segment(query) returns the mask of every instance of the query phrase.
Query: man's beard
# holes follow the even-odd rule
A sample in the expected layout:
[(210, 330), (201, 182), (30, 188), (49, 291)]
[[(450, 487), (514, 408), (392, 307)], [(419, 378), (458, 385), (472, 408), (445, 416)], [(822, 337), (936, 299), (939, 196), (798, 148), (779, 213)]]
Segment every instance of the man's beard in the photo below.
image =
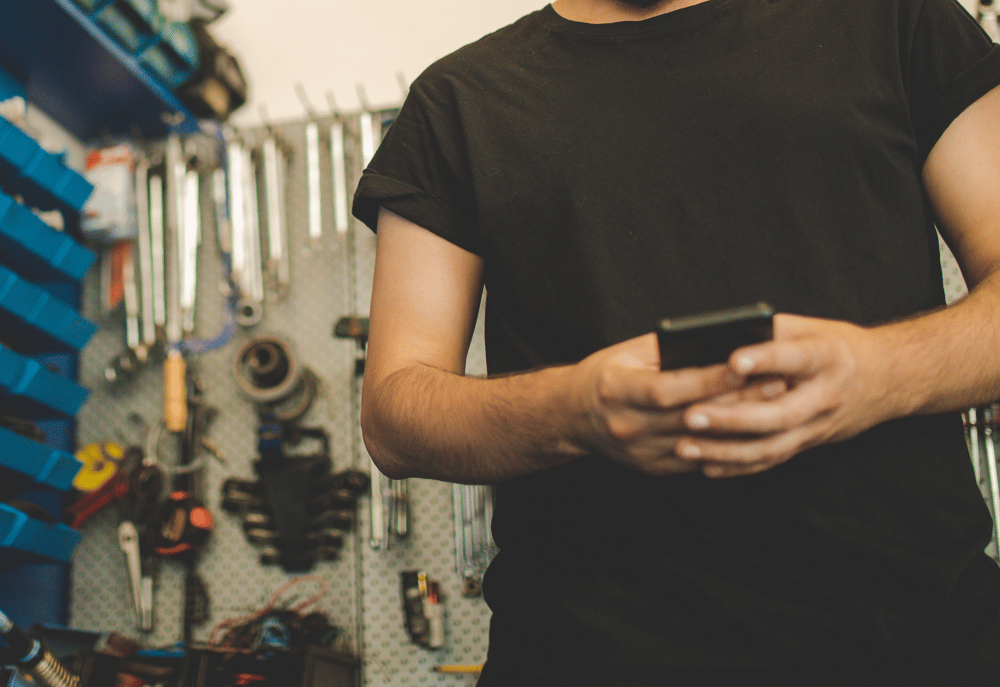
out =
[(617, 0), (620, 4), (642, 9), (648, 9), (663, 2), (663, 0)]

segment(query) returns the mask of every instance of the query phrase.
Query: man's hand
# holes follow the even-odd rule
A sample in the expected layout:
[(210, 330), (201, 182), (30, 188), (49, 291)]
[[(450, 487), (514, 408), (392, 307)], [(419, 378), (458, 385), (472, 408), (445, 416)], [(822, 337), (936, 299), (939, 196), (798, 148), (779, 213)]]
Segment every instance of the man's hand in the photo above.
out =
[(714, 401), (695, 404), (685, 410), (683, 419), (689, 434), (676, 445), (677, 455), (697, 466), (709, 477), (731, 477), (761, 472), (786, 461), (808, 448), (849, 438), (892, 416), (886, 398), (888, 390), (881, 377), (886, 365), (879, 357), (879, 330), (867, 329), (843, 322), (782, 314), (775, 317), (775, 341), (743, 348), (735, 352), (729, 360), (729, 370), (740, 379), (763, 374), (786, 379), (788, 392), (769, 398), (744, 400), (725, 404)]
[(748, 384), (745, 376), (735, 375), (724, 365), (660, 372), (656, 335), (652, 333), (629, 340), (594, 353), (572, 368), (572, 380), (569, 398), (574, 399), (573, 428), (574, 444), (582, 450), (602, 453), (610, 458), (640, 471), (659, 476), (697, 471), (700, 467), (699, 462), (677, 457), (675, 447), (679, 439), (688, 432), (684, 419), (689, 405), (696, 402), (711, 402), (712, 407), (724, 408), (729, 404), (764, 400), (783, 393), (786, 385), (779, 379), (764, 379)]

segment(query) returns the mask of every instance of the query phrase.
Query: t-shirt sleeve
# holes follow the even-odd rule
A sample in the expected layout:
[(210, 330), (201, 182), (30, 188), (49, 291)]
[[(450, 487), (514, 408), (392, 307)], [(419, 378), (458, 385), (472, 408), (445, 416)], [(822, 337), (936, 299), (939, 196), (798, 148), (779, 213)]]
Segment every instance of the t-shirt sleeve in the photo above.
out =
[(903, 59), (908, 68), (912, 120), (923, 159), (951, 123), (970, 105), (1000, 83), (1000, 46), (994, 44), (982, 28), (956, 0), (923, 0), (913, 20), (908, 59)]
[(456, 104), (447, 84), (436, 84), (429, 78), (415, 81), (399, 113), (363, 174), (354, 195), (352, 210), (353, 215), (375, 231), (380, 205), (470, 252), (479, 253), (474, 198), (465, 143)]

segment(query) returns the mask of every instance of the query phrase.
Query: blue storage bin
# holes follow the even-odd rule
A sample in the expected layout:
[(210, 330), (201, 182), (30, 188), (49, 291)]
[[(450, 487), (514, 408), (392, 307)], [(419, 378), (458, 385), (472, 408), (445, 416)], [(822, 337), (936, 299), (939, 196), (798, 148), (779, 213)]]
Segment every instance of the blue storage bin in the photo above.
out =
[(6, 504), (0, 502), (0, 549), (11, 549), (23, 552), (45, 559), (60, 562), (67, 562), (79, 541), (81, 533), (60, 523), (51, 524), (42, 522), (30, 517), (21, 511)]
[(179, 63), (187, 69), (192, 71), (198, 68), (200, 61), (198, 44), (194, 34), (188, 23), (180, 22), (165, 22), (160, 31), (163, 41), (173, 52)]
[(63, 174), (52, 190), (58, 204), (64, 209), (68, 209), (74, 212), (81, 212), (85, 204), (95, 188), (84, 176), (69, 168), (64, 168)]
[(7, 176), (14, 176), (19, 174), (20, 170), (24, 168), (41, 149), (35, 141), (17, 127), (0, 116), (0, 174)]
[(75, 477), (83, 464), (69, 453), (51, 448), (0, 426), (0, 466), (30, 477), (36, 482), (63, 491), (69, 490)]
[(80, 282), (96, 259), (96, 254), (80, 244), (71, 237), (49, 226), (28, 209), (7, 195), (0, 192), (0, 262), (6, 265), (32, 281), (44, 281), (48, 279), (70, 279)]
[(151, 45), (161, 40), (156, 31), (159, 14), (148, 3), (135, 0), (117, 0), (95, 12), (94, 17), (97, 24), (129, 54), (138, 55)]
[(0, 406), (4, 412), (25, 418), (61, 416), (72, 417), (77, 413), (89, 396), (88, 389), (50, 371), (37, 361), (0, 346), (0, 391), (4, 394)]
[(114, 1), (112, 0), (73, 0), (85, 13), (89, 14), (99, 10)]
[(200, 64), (197, 42), (192, 31), (186, 23), (174, 22), (165, 22), (160, 29), (161, 41), (145, 50), (140, 57), (140, 62), (152, 76), (171, 89), (179, 87), (189, 79)]
[(29, 205), (44, 210), (58, 209), (79, 212), (93, 190), (92, 184), (79, 174), (65, 166), (62, 155), (52, 154), (39, 147), (29, 160), (19, 170), (16, 177), (9, 181), (9, 186), (22, 194)]
[(96, 325), (82, 317), (72, 308), (45, 290), (23, 279), (7, 268), (0, 266), (0, 329), (6, 332), (8, 341), (17, 343), (21, 349), (42, 350), (68, 350), (79, 351), (84, 347), (96, 331)]

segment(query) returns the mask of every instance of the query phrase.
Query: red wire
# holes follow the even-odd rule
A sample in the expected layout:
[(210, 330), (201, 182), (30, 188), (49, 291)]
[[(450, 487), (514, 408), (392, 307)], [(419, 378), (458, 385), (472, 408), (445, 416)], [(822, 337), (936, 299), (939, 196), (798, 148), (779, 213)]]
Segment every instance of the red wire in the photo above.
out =
[(257, 611), (244, 616), (227, 620), (221, 622), (212, 629), (208, 642), (209, 646), (219, 645), (216, 636), (221, 630), (248, 623), (266, 615), (271, 612), (283, 593), (288, 589), (302, 582), (313, 581), (320, 583), (320, 592), (290, 609), (298, 613), (304, 609), (316, 603), (328, 593), (328, 586), (325, 580), (319, 575), (305, 575), (292, 580), (285, 584), (274, 592), (264, 607)]

